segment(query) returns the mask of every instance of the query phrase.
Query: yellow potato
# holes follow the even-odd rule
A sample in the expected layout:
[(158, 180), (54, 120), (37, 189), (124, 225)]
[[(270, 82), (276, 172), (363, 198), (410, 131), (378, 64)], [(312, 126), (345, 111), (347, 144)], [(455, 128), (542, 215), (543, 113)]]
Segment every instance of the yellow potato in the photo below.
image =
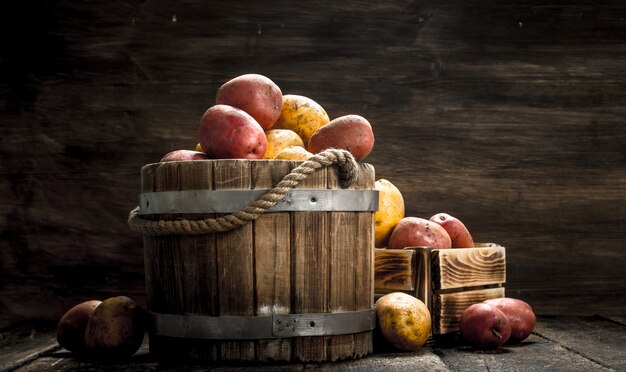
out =
[(308, 144), (310, 138), (316, 130), (330, 121), (329, 117), (323, 107), (313, 100), (305, 96), (288, 94), (283, 96), (283, 105), (279, 118), (271, 129), (289, 129), (297, 133), (302, 138), (304, 145)]
[(300, 160), (298, 161), (306, 160), (314, 155), (302, 147), (300, 146), (291, 146), (284, 149), (278, 153), (274, 159), (281, 160)]
[(401, 219), (405, 217), (405, 206), (403, 196), (397, 187), (389, 181), (385, 179), (380, 179), (375, 182), (375, 190), (379, 190), (379, 209), (375, 213), (375, 247), (380, 248), (386, 247), (389, 238), (393, 230)]
[(431, 318), (429, 310), (422, 301), (408, 294), (400, 292), (394, 292), (385, 295), (378, 299), (375, 304), (375, 308), (377, 319), (377, 325), (381, 334), (385, 340), (398, 349), (405, 351), (415, 351), (424, 345), (428, 339), (431, 331)]
[(197, 143), (194, 150), (200, 152), (204, 152), (200, 143)]
[(273, 159), (279, 152), (288, 147), (294, 146), (298, 146), (304, 148), (304, 144), (302, 140), (298, 134), (291, 130), (287, 129), (271, 129), (265, 132), (267, 139), (267, 146), (265, 154), (263, 158), (266, 159)]
[(131, 299), (125, 296), (118, 296), (104, 300), (95, 310), (89, 319), (85, 332), (85, 344), (87, 352), (94, 357), (105, 358), (123, 358), (132, 356), (139, 348), (143, 341), (145, 330), (145, 316), (142, 308)]

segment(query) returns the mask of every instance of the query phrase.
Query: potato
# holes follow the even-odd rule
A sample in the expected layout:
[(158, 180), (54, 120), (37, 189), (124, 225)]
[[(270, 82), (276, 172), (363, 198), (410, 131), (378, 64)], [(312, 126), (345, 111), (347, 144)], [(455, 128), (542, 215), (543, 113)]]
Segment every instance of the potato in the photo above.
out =
[(101, 304), (101, 300), (89, 300), (76, 305), (67, 311), (61, 318), (57, 326), (57, 340), (60, 346), (72, 352), (85, 352), (85, 331), (89, 320), (97, 306)]
[(199, 160), (210, 159), (204, 152), (195, 151), (191, 150), (179, 149), (181, 150), (175, 150), (164, 155), (160, 162), (180, 161), (184, 161)]
[(496, 348), (504, 343), (509, 339), (511, 332), (511, 328), (507, 317), (501, 310), (494, 306), (484, 303), (477, 303), (471, 305), (464, 310), (459, 320), (459, 329), (464, 338), (474, 347), (478, 349), (483, 349)]
[(199, 134), (201, 147), (208, 156), (213, 159), (261, 159), (265, 153), (267, 145), (267, 140), (264, 130), (254, 118), (244, 111), (228, 105), (214, 105), (208, 109), (203, 115), (200, 122)]
[(310, 138), (316, 130), (330, 121), (329, 117), (323, 107), (313, 100), (307, 97), (299, 95), (288, 94), (283, 96), (283, 104), (281, 113), (277, 121), (272, 128), (275, 129), (289, 129), (297, 133), (301, 138), (306, 147)]
[(371, 125), (366, 119), (358, 115), (345, 115), (332, 120), (327, 124), (321, 127), (311, 136), (306, 149), (313, 153), (318, 153), (328, 148), (336, 148), (345, 150), (351, 153), (356, 160), (363, 160), (369, 155), (373, 148), (374, 144), (374, 137)]
[(280, 151), (273, 159), (280, 160), (288, 160), (303, 161), (308, 159), (314, 155), (306, 150), (306, 149), (300, 146), (290, 146)]
[(496, 307), (502, 311), (508, 318), (511, 328), (511, 334), (508, 343), (517, 343), (522, 341), (530, 335), (534, 329), (536, 322), (536, 317), (530, 305), (522, 300), (504, 297), (506, 298), (497, 298), (484, 301), (486, 303)]
[(403, 196), (397, 187), (392, 183), (385, 179), (379, 179), (374, 183), (374, 188), (379, 191), (379, 207), (375, 214), (375, 247), (380, 248), (386, 247), (390, 236), (394, 229), (401, 219), (405, 217), (405, 206)]
[(431, 328), (431, 318), (429, 310), (422, 301), (408, 294), (401, 292), (395, 292), (384, 295), (375, 302), (375, 309), (378, 329), (385, 340), (398, 349), (405, 351), (413, 351), (418, 349), (425, 344), (430, 334)]
[(446, 213), (439, 213), (432, 216), (429, 220), (439, 224), (447, 231), (451, 239), (452, 244), (452, 248), (473, 248), (475, 245), (472, 236), (462, 221)]
[(406, 217), (398, 222), (389, 239), (388, 248), (395, 249), (401, 249), (406, 247), (419, 246), (427, 246), (440, 249), (447, 248), (451, 248), (451, 241), (450, 237), (444, 228), (438, 224), (422, 218), (412, 217)]
[(124, 358), (132, 356), (139, 348), (143, 341), (145, 330), (145, 315), (143, 309), (139, 306), (131, 299), (125, 296), (119, 296), (105, 299), (95, 310), (88, 322), (85, 332), (85, 345), (88, 353), (92, 356), (100, 358)]
[(218, 89), (216, 97), (216, 104), (223, 104), (232, 106), (240, 109), (251, 115), (261, 126), (263, 130), (267, 130), (271, 128), (280, 116), (283, 102), (281, 89), (272, 80), (265, 76), (257, 74), (246, 74), (234, 78), (225, 83)]
[(285, 129), (271, 129), (265, 132), (267, 140), (267, 146), (265, 154), (263, 157), (265, 159), (271, 159), (275, 158), (278, 153), (284, 149), (288, 147), (294, 146), (298, 146), (304, 148), (304, 144), (301, 138), (296, 133), (291, 130)]

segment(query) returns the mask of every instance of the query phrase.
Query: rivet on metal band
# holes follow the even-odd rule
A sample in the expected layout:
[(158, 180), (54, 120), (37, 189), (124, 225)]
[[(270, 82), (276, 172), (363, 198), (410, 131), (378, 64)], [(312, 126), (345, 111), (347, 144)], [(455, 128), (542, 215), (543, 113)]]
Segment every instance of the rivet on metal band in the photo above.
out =
[(149, 313), (151, 320), (149, 332), (155, 335), (182, 338), (220, 340), (249, 340), (317, 336), (329, 336), (359, 333), (373, 330), (375, 326), (375, 312), (373, 308), (367, 310), (333, 313), (277, 314), (265, 316), (217, 316), (164, 314), (152, 312)]

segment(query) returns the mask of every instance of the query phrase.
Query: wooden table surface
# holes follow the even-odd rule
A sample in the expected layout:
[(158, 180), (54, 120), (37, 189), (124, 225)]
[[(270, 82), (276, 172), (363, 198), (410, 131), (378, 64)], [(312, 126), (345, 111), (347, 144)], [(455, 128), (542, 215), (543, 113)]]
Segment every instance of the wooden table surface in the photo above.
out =
[(317, 364), (291, 364), (247, 366), (239, 365), (182, 366), (160, 364), (148, 350), (147, 336), (140, 350), (129, 360), (117, 363), (106, 363), (79, 359), (59, 346), (56, 341), (53, 327), (29, 324), (4, 330), (0, 334), (0, 371), (67, 371), (71, 370), (94, 371), (142, 371), (146, 370), (189, 371), (209, 370), (216, 371), (298, 371), (302, 370), (397, 371), (592, 371), (626, 371), (626, 316), (603, 316), (597, 315), (588, 317), (562, 316), (539, 316), (537, 325), (533, 334), (521, 344), (503, 347), (493, 351), (477, 351), (466, 345), (458, 335), (442, 339), (431, 339), (420, 351), (407, 353), (378, 350), (365, 358), (353, 361)]

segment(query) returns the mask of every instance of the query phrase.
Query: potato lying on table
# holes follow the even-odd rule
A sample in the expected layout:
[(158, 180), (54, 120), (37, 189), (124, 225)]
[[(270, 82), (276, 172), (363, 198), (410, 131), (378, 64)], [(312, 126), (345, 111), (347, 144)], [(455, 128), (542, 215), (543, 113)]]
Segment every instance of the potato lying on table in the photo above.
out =
[(408, 294), (401, 292), (393, 292), (380, 297), (375, 304), (378, 330), (385, 340), (398, 349), (405, 351), (415, 351), (425, 344), (431, 332), (431, 318), (430, 313), (426, 305), (420, 300)]
[(351, 153), (356, 160), (362, 160), (368, 156), (372, 150), (374, 145), (374, 136), (371, 125), (366, 119), (358, 115), (345, 115), (332, 120), (327, 124), (319, 128), (311, 137), (306, 148), (313, 153), (318, 153), (328, 148), (336, 148), (345, 150)]
[(117, 296), (105, 300), (96, 308), (87, 325), (85, 332), (85, 343), (86, 349), (90, 356), (98, 358), (111, 358), (118, 359), (132, 356), (139, 348), (143, 341), (145, 330), (145, 315), (143, 309), (139, 306), (131, 299), (125, 296)]
[(88, 322), (98, 305), (100, 305), (102, 301), (98, 300), (90, 300), (78, 304), (71, 308), (61, 318), (57, 326), (57, 340), (60, 346), (72, 352), (85, 352), (85, 332)]

